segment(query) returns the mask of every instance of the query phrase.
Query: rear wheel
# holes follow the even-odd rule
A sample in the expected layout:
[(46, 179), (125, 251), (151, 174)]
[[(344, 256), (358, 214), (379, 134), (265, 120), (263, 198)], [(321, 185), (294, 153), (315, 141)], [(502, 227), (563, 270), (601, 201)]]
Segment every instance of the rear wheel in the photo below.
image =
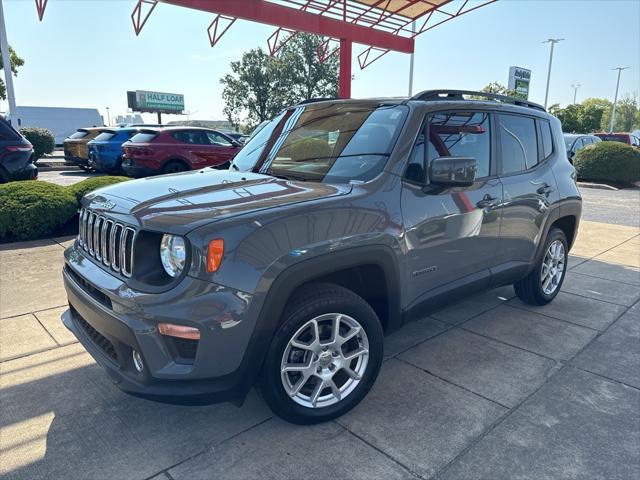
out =
[(568, 245), (566, 237), (563, 231), (557, 228), (552, 228), (549, 233), (545, 242), (544, 252), (533, 270), (523, 279), (513, 284), (515, 292), (521, 301), (533, 305), (544, 305), (552, 301), (559, 292), (565, 277), (568, 259)]
[(180, 161), (169, 161), (163, 168), (163, 172), (164, 174), (175, 173), (183, 172), (188, 170), (188, 169), (187, 165)]
[(378, 374), (383, 356), (383, 335), (379, 319), (371, 307), (361, 298), (349, 290), (330, 284), (315, 284), (304, 288), (298, 293), (285, 313), (284, 321), (278, 330), (268, 352), (263, 371), (262, 390), (266, 401), (275, 413), (292, 423), (307, 424), (323, 422), (342, 415), (358, 404), (371, 388)]

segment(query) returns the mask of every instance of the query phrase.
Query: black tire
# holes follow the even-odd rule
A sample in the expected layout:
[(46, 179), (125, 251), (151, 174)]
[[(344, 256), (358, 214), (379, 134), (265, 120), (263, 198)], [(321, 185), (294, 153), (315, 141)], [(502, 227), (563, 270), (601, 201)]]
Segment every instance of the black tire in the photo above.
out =
[[(533, 270), (524, 278), (518, 281), (513, 284), (515, 292), (519, 299), (525, 303), (532, 305), (539, 306), (547, 304), (553, 300), (561, 290), (562, 284), (566, 275), (568, 256), (568, 245), (566, 237), (562, 230), (554, 227), (549, 232), (545, 241), (542, 253)], [(542, 282), (542, 266), (548, 251), (552, 243), (557, 241), (561, 241), (564, 249), (564, 266), (561, 277), (554, 291), (550, 293), (544, 293)]]
[[(298, 424), (313, 424), (327, 421), (345, 414), (359, 403), (371, 389), (377, 377), (383, 358), (383, 331), (377, 315), (368, 303), (351, 291), (333, 284), (319, 283), (306, 286), (298, 291), (291, 300), (283, 315), (283, 320), (272, 341), (264, 363), (260, 386), (266, 402), (277, 415), (290, 422)], [(303, 406), (292, 399), (285, 390), (281, 376), (281, 363), (285, 350), (291, 339), (307, 322), (321, 315), (335, 313), (346, 315), (357, 321), (364, 331), (368, 342), (368, 361), (359, 381), (353, 390), (335, 404), (322, 407)]]
[(176, 173), (183, 172), (189, 170), (188, 166), (182, 161), (173, 160), (165, 164), (163, 168), (163, 174)]

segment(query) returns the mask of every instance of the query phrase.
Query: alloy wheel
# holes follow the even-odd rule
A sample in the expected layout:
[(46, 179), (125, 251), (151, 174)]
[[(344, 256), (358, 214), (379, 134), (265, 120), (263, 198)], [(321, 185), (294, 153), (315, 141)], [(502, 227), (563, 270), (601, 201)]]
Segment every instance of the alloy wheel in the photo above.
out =
[(322, 408), (338, 403), (352, 393), (363, 377), (369, 360), (369, 342), (364, 328), (353, 318), (347, 315), (338, 313), (330, 313), (318, 316), (305, 323), (290, 339), (283, 353), (281, 364), (281, 380), (286, 393), (297, 403), (308, 408)]
[(563, 277), (565, 268), (565, 248), (563, 242), (560, 240), (554, 240), (549, 246), (544, 258), (541, 269), (541, 285), (543, 292), (547, 295), (553, 294), (557, 289)]

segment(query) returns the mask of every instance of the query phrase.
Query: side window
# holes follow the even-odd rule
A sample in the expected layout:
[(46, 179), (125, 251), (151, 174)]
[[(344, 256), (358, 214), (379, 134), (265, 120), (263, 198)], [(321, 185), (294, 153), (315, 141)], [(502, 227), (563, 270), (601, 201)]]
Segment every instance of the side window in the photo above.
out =
[(538, 120), (538, 126), (540, 130), (542, 139), (542, 152), (541, 160), (548, 158), (553, 152), (553, 147), (551, 127), (549, 122), (545, 120)]
[(218, 146), (230, 147), (232, 145), (226, 138), (219, 134), (215, 132), (206, 132), (206, 134), (211, 145)]
[(581, 149), (585, 146), (584, 143), (585, 139), (584, 138), (580, 138), (576, 140), (573, 150), (576, 152)]
[(508, 174), (526, 170), (535, 166), (538, 160), (537, 143), (537, 137), (534, 119), (515, 115), (507, 115), (503, 114), (499, 116), (500, 136), (500, 140), (502, 156), (502, 174)]
[(421, 183), (425, 183), (425, 136), (423, 131), (418, 137), (418, 138), (411, 153), (405, 176), (406, 179), (413, 182)]
[(429, 117), (429, 138), (428, 155), (429, 161), (441, 157), (472, 157), (476, 159), (477, 165), (477, 178), (488, 177), (490, 172), (491, 140), (489, 114), (484, 112), (438, 112)]

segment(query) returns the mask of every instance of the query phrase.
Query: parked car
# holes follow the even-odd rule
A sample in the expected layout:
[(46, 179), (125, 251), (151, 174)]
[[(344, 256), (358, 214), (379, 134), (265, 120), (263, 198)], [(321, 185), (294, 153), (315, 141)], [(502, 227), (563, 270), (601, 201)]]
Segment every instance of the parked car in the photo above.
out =
[(38, 170), (34, 162), (34, 152), (32, 144), (3, 117), (0, 115), (0, 183), (3, 183), (15, 180), (30, 180), (37, 179)]
[(81, 128), (64, 140), (63, 145), (65, 161), (82, 169), (86, 170), (90, 169), (88, 162), (89, 153), (88, 152), (88, 143), (106, 129), (103, 127), (93, 127), (89, 128)]
[(220, 132), (204, 128), (192, 127), (168, 127), (160, 129), (143, 129), (123, 145), (124, 157), (122, 168), (127, 175), (137, 177), (165, 173), (176, 173), (211, 166), (218, 168), (228, 168), (230, 162), (241, 148), (241, 144)]
[(137, 127), (118, 127), (120, 128), (106, 129), (104, 130), (87, 144), (88, 148), (88, 167), (95, 170), (114, 174), (121, 172), (123, 152), (122, 148), (122, 144), (127, 141), (136, 134), (140, 132), (141, 128)]
[(597, 143), (603, 141), (598, 137), (594, 135), (568, 134), (564, 133), (564, 140), (568, 159), (572, 163), (575, 155), (579, 150), (586, 146)]
[(600, 132), (593, 134), (598, 137), (603, 141), (612, 141), (624, 143), (635, 147), (640, 149), (640, 139), (636, 136), (632, 134), (628, 133), (608, 133)]
[(61, 319), (122, 390), (138, 396), (174, 403), (240, 402), (257, 381), (269, 406), (279, 415), (295, 423), (315, 423), (335, 418), (356, 406), (373, 386), (383, 359), (383, 336), (447, 300), (456, 299), (480, 290), (512, 283), (521, 301), (538, 306), (554, 300), (564, 282), (569, 252), (578, 230), (582, 204), (574, 167), (567, 161), (560, 121), (535, 104), (520, 99), (476, 92), (426, 91), (410, 99), (334, 100), (293, 106), (281, 112), (246, 144), (227, 171), (208, 169), (116, 184), (88, 194), (82, 201), (78, 239), (65, 253), (64, 281), (70, 306)]

